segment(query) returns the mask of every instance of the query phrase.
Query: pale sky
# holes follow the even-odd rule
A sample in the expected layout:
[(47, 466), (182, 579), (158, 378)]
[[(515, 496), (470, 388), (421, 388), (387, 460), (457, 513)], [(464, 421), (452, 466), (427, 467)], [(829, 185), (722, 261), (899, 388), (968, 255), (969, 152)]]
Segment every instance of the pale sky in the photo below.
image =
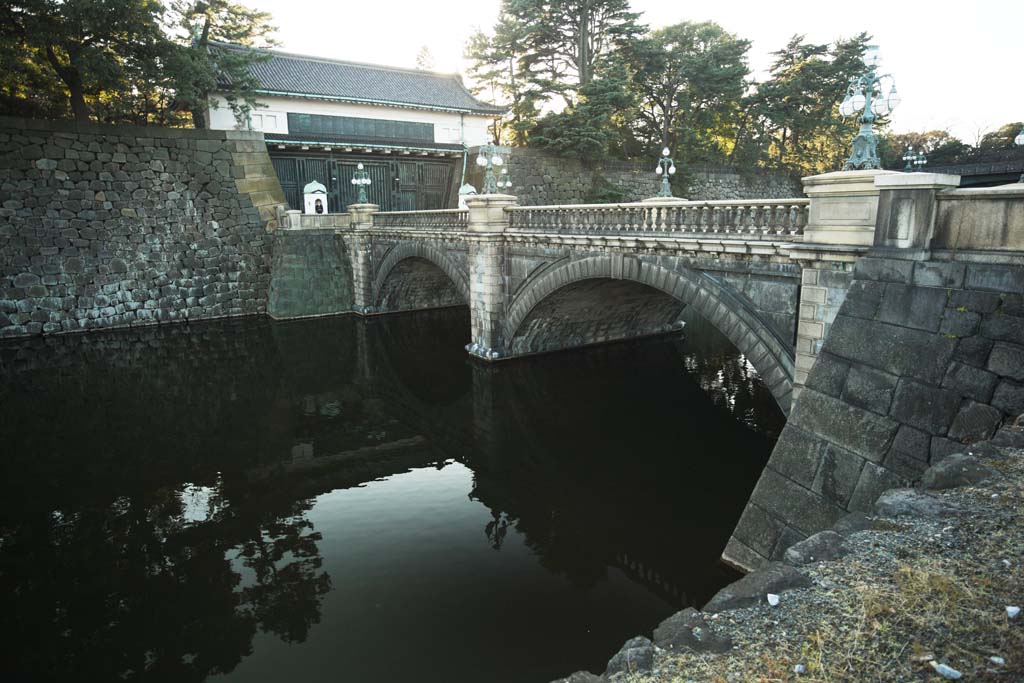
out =
[[(833, 0), (721, 0), (689, 4), (672, 0), (632, 0), (632, 6), (653, 29), (685, 20), (717, 22), (727, 30), (754, 43), (748, 55), (758, 81), (772, 61), (770, 53), (781, 48), (795, 32), (805, 34), (810, 41), (822, 43), (868, 31), (882, 50), (882, 70), (893, 74), (903, 102), (891, 115), (893, 132), (946, 128), (968, 143), (1007, 122), (1024, 120), (1024, 0), (891, 0), (887, 2), (840, 3)], [(500, 0), (349, 0), (337, 3), (319, 0), (242, 0), (246, 4), (273, 13), (282, 49), (299, 53), (413, 68), (420, 48), (426, 45), (434, 56), (436, 71), (466, 71), (462, 52), (468, 37), (479, 27), (489, 32), (496, 18)]]

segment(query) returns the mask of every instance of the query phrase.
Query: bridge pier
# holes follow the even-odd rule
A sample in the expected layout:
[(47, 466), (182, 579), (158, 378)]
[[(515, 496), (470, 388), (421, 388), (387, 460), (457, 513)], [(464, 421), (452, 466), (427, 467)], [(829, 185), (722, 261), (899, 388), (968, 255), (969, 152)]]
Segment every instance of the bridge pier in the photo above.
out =
[(466, 202), (468, 209), (468, 258), (472, 340), (467, 348), (471, 355), (490, 361), (496, 360), (507, 355), (506, 342), (504, 334), (506, 308), (505, 260), (505, 240), (504, 233), (508, 223), (505, 209), (516, 205), (516, 197), (508, 195), (480, 195), (467, 197)]
[(353, 300), (352, 311), (364, 315), (374, 312), (373, 287), (372, 248), (370, 231), (373, 226), (373, 217), (379, 210), (379, 206), (374, 204), (353, 204), (348, 207), (351, 218), (351, 229), (346, 238), (346, 242), (352, 267), (353, 281)]

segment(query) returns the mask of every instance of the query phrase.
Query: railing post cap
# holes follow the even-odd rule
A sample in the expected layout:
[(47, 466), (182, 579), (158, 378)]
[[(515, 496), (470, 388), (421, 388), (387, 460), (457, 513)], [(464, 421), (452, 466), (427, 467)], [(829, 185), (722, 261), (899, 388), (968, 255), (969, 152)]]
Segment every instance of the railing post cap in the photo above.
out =
[(514, 195), (500, 194), (479, 194), (475, 195), (467, 195), (464, 197), (467, 207), (471, 208), (475, 207), (491, 205), (513, 205), (518, 203), (518, 197)]
[(650, 205), (670, 205), (683, 204), (688, 202), (687, 198), (671, 197), (652, 197), (641, 200), (642, 203)]
[(838, 171), (804, 177), (801, 179), (804, 187), (804, 192), (810, 197), (829, 195), (855, 195), (860, 194), (877, 195), (878, 191), (874, 184), (877, 177), (895, 175), (905, 175), (899, 172), (876, 169), (867, 169), (869, 170)]
[(960, 175), (921, 172), (919, 173), (900, 173), (891, 175), (877, 176), (874, 181), (876, 187), (880, 189), (902, 190), (913, 189), (934, 189), (938, 190), (960, 187)]

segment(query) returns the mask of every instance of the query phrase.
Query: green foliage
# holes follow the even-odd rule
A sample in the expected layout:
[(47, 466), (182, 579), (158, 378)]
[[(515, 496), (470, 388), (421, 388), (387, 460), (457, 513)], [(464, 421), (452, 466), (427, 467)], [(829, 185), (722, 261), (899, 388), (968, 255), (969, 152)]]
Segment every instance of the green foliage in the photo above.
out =
[(196, 126), (202, 126), (209, 94), (219, 83), (227, 89), (229, 103), (241, 118), (252, 105), (254, 81), (247, 71), (252, 61), (263, 57), (245, 50), (216, 50), (214, 40), (249, 46), (269, 44), (269, 15), (223, 0), (176, 2), (169, 8), (157, 0), (16, 0), (0, 7), (0, 113), (61, 118), (70, 114), (78, 121), (153, 123), (178, 126), (185, 122), (182, 116), (190, 113)]
[(277, 44), (271, 37), (276, 28), (270, 22), (270, 15), (227, 0), (177, 0), (172, 6), (172, 17), (179, 36), (188, 35), (188, 44), (179, 49), (173, 70), (178, 106), (190, 112), (194, 128), (204, 128), (209, 95), (215, 89), (222, 91), (237, 121), (244, 125), (256, 103), (255, 92), (260, 83), (249, 71), (253, 63), (268, 59), (268, 55), (247, 48), (271, 47)]
[(45, 65), (46, 71), (56, 82), (52, 87), (64, 89), (73, 115), (79, 121), (89, 121), (91, 109), (118, 111), (122, 107), (124, 94), (150, 83), (161, 83), (165, 77), (162, 70), (168, 51), (167, 41), (159, 26), (164, 7), (154, 0), (15, 0), (0, 7), (0, 37), (7, 62), (20, 52), (40, 68)]
[(838, 113), (838, 106), (844, 96), (850, 78), (864, 71), (863, 54), (870, 38), (863, 33), (849, 40), (840, 40), (831, 45), (806, 43), (803, 36), (794, 36), (783, 50), (776, 52), (769, 79), (760, 85), (748, 102), (751, 116), (748, 126), (748, 143), (756, 144), (761, 159), (805, 173), (818, 173), (838, 169), (849, 152), (849, 142), (856, 133), (857, 125), (853, 117), (845, 118)]
[(579, 89), (577, 103), (558, 113), (550, 113), (538, 121), (532, 133), (532, 142), (538, 146), (549, 149), (557, 153), (592, 161), (599, 161), (608, 155), (609, 150), (620, 134), (620, 129), (628, 124), (618, 114), (631, 111), (635, 103), (635, 97), (629, 87), (629, 74), (623, 62), (612, 58), (600, 62), (596, 75), (590, 82)]
[(749, 41), (739, 39), (712, 22), (695, 23), (684, 22), (652, 32), (626, 49), (626, 57), (632, 69), (632, 86), (640, 100), (634, 124), (635, 136), (644, 149), (658, 149), (664, 145), (672, 149), (681, 163), (718, 160), (729, 154), (734, 144), (741, 102), (749, 72), (746, 62)]

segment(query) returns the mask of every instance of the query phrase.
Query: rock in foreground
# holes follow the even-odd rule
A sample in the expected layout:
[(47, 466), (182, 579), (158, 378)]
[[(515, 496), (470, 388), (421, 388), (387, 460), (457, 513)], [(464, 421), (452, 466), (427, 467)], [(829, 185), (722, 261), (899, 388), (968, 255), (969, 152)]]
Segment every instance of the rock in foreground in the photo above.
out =
[(811, 586), (810, 580), (806, 575), (790, 566), (779, 562), (774, 562), (761, 569), (753, 572), (720, 590), (704, 607), (704, 611), (711, 613), (751, 606), (764, 601), (767, 593), (780, 593), (789, 589)]

